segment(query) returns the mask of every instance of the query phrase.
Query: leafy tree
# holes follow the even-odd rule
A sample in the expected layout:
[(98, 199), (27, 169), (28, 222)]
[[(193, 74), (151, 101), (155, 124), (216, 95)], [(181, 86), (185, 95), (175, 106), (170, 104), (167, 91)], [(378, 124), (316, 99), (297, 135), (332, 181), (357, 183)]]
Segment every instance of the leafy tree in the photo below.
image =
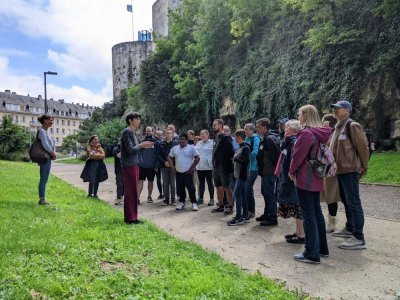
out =
[(62, 150), (66, 152), (74, 151), (75, 152), (79, 146), (78, 139), (78, 134), (72, 134), (74, 135), (70, 135), (64, 138), (62, 144)]
[(0, 127), (0, 159), (9, 160), (18, 160), (22, 158), (27, 151), (29, 146), (29, 131), (25, 128), (17, 124), (13, 123), (11, 116), (5, 116), (2, 120)]

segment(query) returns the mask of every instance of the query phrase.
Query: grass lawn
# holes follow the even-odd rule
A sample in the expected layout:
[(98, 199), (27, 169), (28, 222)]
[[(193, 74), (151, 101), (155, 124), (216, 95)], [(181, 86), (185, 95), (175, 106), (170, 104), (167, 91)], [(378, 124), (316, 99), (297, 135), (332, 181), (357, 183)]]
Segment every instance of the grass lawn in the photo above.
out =
[(48, 185), (48, 198), (52, 206), (37, 206), (37, 186), (39, 171), (35, 164), (6, 162), (0, 161), (0, 255), (0, 299), (156, 299), (298, 299), (305, 296), (292, 293), (276, 283), (263, 277), (259, 274), (248, 274), (235, 265), (225, 261), (216, 254), (208, 252), (194, 244), (181, 241), (165, 233), (149, 222), (138, 225), (125, 225), (122, 220), (122, 213), (112, 208), (106, 203), (86, 198), (85, 192), (77, 189), (51, 175)]
[(369, 162), (368, 172), (366, 177), (362, 179), (362, 182), (369, 183), (374, 183), (395, 184), (400, 185), (400, 153), (396, 152), (387, 152), (383, 153), (374, 153), (371, 158)]
[[(59, 161), (59, 163), (68, 164), (84, 164), (85, 162), (85, 161), (78, 159), (74, 158), (71, 158), (67, 159), (63, 159)], [(106, 163), (114, 163), (114, 158), (112, 157), (108, 157), (104, 159), (105, 164)]]

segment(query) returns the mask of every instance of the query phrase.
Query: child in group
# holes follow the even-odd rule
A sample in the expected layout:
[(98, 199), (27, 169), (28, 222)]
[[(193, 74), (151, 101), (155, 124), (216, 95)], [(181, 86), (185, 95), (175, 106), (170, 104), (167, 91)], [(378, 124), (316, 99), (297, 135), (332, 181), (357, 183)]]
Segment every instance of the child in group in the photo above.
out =
[(235, 139), (239, 146), (239, 148), (236, 152), (233, 158), (234, 162), (234, 176), (237, 181), (235, 186), (234, 193), (234, 198), (236, 202), (236, 214), (234, 218), (227, 222), (227, 226), (232, 226), (241, 225), (249, 222), (248, 211), (248, 207), (246, 199), (245, 187), (250, 171), (250, 156), (251, 152), (250, 147), (246, 142), (245, 144), (246, 135), (244, 130), (240, 129), (235, 132)]
[(99, 139), (97, 135), (92, 135), (89, 140), (89, 144), (87, 148), (87, 159), (83, 170), (80, 177), (85, 182), (89, 182), (88, 197), (98, 198), (97, 191), (98, 191), (99, 183), (104, 181), (108, 179), (108, 175), (106, 167), (104, 163), (105, 153), (99, 142)]
[(121, 161), (120, 159), (121, 155), (120, 144), (118, 144), (114, 147), (113, 151), (114, 161), (114, 167), (115, 175), (117, 190), (117, 196), (115, 201), (115, 205), (119, 205), (122, 204), (123, 200), (122, 198), (124, 194), (124, 187), (122, 170)]

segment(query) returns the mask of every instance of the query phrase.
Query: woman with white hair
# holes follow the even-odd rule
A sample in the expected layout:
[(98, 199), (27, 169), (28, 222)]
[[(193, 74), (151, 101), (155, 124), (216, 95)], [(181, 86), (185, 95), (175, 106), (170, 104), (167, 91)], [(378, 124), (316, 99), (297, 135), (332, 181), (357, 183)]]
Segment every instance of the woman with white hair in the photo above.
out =
[(277, 195), (277, 200), (279, 204), (278, 215), (281, 217), (286, 219), (291, 217), (296, 219), (296, 229), (295, 233), (285, 235), (286, 242), (296, 244), (305, 244), (305, 236), (300, 207), (294, 182), (289, 177), (289, 169), (292, 156), (292, 151), (296, 141), (297, 135), (301, 130), (301, 126), (299, 120), (290, 120), (285, 123), (284, 136), (282, 144), (282, 149), (276, 169), (275, 174), (278, 178)]

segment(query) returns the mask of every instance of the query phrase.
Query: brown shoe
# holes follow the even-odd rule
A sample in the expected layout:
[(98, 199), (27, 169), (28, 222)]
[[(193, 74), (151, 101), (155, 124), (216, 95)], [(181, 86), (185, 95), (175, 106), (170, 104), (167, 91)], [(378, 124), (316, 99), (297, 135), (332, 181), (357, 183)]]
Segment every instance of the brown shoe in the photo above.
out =
[(50, 205), (50, 203), (45, 200), (39, 200), (38, 204), (41, 205)]

